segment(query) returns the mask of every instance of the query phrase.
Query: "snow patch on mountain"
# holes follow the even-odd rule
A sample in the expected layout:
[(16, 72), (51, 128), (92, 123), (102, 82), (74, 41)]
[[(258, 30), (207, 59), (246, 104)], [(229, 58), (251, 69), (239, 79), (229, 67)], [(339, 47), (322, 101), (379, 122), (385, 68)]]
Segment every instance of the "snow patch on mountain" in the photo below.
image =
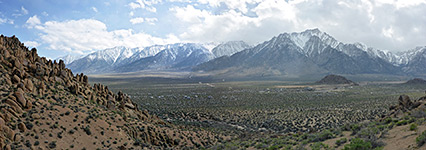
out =
[(60, 61), (58, 60), (63, 60), (66, 65), (67, 65), (71, 63), (76, 60), (80, 59), (81, 58), (85, 56), (83, 55), (75, 55), (69, 54), (61, 57), (59, 57), (55, 59), (58, 63)]
[(212, 50), (211, 51), (215, 56), (216, 57), (226, 56), (230, 56), (245, 49), (252, 47), (243, 41), (230, 41), (218, 45)]
[[(325, 45), (333, 47), (331, 48), (336, 48), (340, 43), (340, 42), (336, 40), (331, 36), (324, 32), (322, 32), (318, 29), (311, 29), (303, 32), (298, 33), (296, 32), (291, 33), (289, 37), (298, 47), (302, 49), (304, 54), (313, 53), (304, 50), (305, 44), (312, 38), (310, 37), (317, 36), (324, 44), (325, 42)], [(321, 53), (321, 51), (317, 52), (320, 53)]]

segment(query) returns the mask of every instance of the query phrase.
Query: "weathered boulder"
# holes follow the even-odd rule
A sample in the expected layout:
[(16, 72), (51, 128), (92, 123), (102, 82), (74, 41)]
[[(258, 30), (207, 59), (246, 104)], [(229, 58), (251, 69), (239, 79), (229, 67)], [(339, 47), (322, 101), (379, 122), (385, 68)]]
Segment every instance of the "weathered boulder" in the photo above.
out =
[(20, 88), (18, 88), (18, 89), (14, 94), (17, 100), (20, 104), (22, 107), (26, 107), (27, 101), (24, 96), (24, 93), (22, 89)]
[(410, 96), (404, 95), (400, 95), (400, 97), (398, 99), (399, 105), (401, 108), (410, 109), (413, 104), (409, 97)]
[(22, 112), (22, 108), (14, 101), (11, 99), (7, 99), (3, 102), (9, 105), (11, 108), (12, 106), (12, 109), (16, 112), (21, 113)]
[(24, 83), (25, 87), (30, 91), (33, 91), (34, 86), (31, 80), (27, 79), (26, 79)]
[(12, 80), (13, 83), (19, 83), (21, 79), (16, 75), (13, 75)]
[(27, 128), (25, 124), (21, 122), (21, 123), (18, 124), (18, 128), (20, 131), (21, 132), (26, 132)]

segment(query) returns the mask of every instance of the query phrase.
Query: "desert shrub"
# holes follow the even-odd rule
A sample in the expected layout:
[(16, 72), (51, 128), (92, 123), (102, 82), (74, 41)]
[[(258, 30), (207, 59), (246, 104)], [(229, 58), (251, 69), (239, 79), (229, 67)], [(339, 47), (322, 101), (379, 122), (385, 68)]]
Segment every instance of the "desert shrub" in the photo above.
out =
[(360, 130), (357, 134), (359, 137), (365, 138), (374, 136), (379, 133), (379, 129), (373, 126), (371, 127), (367, 127)]
[(286, 145), (280, 145), (282, 144), (278, 145), (274, 145), (270, 146), (267, 148), (265, 149), (270, 150), (276, 150), (280, 149)]
[(314, 150), (329, 149), (329, 146), (325, 144), (320, 142), (315, 142), (317, 143), (313, 143), (310, 147), (313, 149), (311, 150)]
[(399, 121), (395, 124), (398, 126), (404, 125), (408, 124), (408, 120), (402, 120), (400, 121)]
[(352, 139), (350, 143), (346, 145), (345, 145), (343, 150), (368, 150), (372, 149), (372, 146), (370, 142), (366, 142), (363, 140), (359, 138), (355, 138), (353, 139)]
[(395, 124), (396, 123), (392, 122), (388, 124), (387, 127), (388, 129), (392, 129), (395, 125)]
[(409, 131), (413, 131), (417, 130), (417, 124), (413, 123), (411, 124), (409, 129), (411, 130)]
[(268, 146), (263, 143), (260, 143), (254, 146), (256, 147), (254, 148), (259, 149), (263, 149), (267, 147)]
[(379, 138), (375, 135), (377, 135), (381, 132), (377, 127), (373, 126), (369, 126), (362, 129), (357, 133), (357, 137), (361, 138), (370, 144), (373, 148), (380, 147), (385, 145), (386, 144), (381, 141), (379, 141)]
[(340, 127), (342, 131), (351, 131), (351, 125), (349, 124), (345, 124)]
[(319, 133), (308, 135), (308, 141), (311, 142), (317, 142), (324, 141), (328, 139), (330, 139), (334, 137), (333, 133), (329, 130), (325, 130)]
[(329, 130), (326, 130), (322, 131), (319, 135), (319, 140), (322, 141), (333, 138), (334, 137), (333, 133)]
[(424, 145), (424, 144), (426, 141), (426, 131), (423, 131), (425, 132), (421, 132), (423, 133), (416, 138), (416, 143), (417, 143), (419, 147), (423, 145)]
[(377, 128), (381, 131), (385, 130), (387, 127), (387, 125), (378, 125)]
[(352, 133), (352, 135), (355, 135), (360, 129), (361, 131), (361, 125), (357, 124), (353, 124), (350, 126)]
[(338, 140), (337, 140), (335, 144), (338, 146), (339, 146), (347, 142), (347, 139), (346, 138), (342, 138)]
[(392, 122), (392, 118), (391, 117), (387, 117), (384, 121), (385, 124), (388, 124)]

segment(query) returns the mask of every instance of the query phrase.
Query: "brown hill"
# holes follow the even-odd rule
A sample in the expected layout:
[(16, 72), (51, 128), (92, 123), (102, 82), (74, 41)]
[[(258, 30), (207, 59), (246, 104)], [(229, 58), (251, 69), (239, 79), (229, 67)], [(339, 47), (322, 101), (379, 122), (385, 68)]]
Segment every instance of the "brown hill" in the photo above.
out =
[(330, 74), (332, 75), (328, 75), (323, 78), (319, 81), (315, 82), (318, 84), (345, 84), (358, 85), (358, 84), (350, 80), (349, 80), (342, 76), (336, 75)]
[(63, 61), (53, 62), (43, 57), (39, 57), (35, 48), (29, 50), (15, 37), (5, 37), (1, 35), (0, 42), (0, 149), (98, 149), (127, 149), (131, 148), (138, 149), (145, 147), (153, 149), (208, 146), (216, 142), (217, 136), (205, 131), (192, 131), (177, 127), (162, 120), (146, 111), (141, 111), (138, 106), (123, 92), (114, 93), (105, 86), (98, 84), (92, 86), (88, 84), (88, 77), (82, 74), (74, 75), (71, 70), (66, 68)]
[(409, 80), (404, 84), (425, 84), (426, 86), (426, 80), (425, 80), (421, 78), (416, 78)]

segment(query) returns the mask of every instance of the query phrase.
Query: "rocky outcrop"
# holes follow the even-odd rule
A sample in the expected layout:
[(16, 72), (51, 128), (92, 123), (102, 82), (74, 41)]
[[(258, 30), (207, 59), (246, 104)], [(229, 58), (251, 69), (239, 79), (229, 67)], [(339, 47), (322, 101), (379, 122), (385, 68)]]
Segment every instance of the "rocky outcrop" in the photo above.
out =
[(425, 80), (421, 78), (416, 78), (409, 80), (404, 84), (417, 85), (426, 85), (426, 80)]
[(349, 80), (342, 76), (336, 75), (331, 74), (326, 76), (322, 79), (321, 80), (316, 82), (318, 84), (343, 84), (358, 85), (358, 84), (350, 80)]
[(422, 109), (423, 111), (426, 110), (426, 96), (419, 98), (418, 100), (412, 101), (408, 95), (400, 95), (398, 99), (398, 105), (395, 105), (390, 107), (390, 111), (388, 116), (397, 117), (402, 117), (405, 112), (409, 112), (416, 109)]
[[(106, 86), (99, 84), (90, 85), (88, 77), (82, 73), (74, 75), (70, 69), (66, 68), (62, 59), (58, 62), (49, 60), (44, 57), (39, 57), (35, 48), (29, 50), (15, 37), (6, 37), (1, 34), (0, 42), (0, 149), (54, 149), (58, 147), (76, 149), (94, 149), (98, 148), (105, 149), (123, 149), (134, 147), (163, 148), (197, 146), (204, 146), (215, 142), (213, 134), (206, 132), (196, 132), (179, 129), (155, 116), (151, 115), (146, 111), (141, 111), (139, 106), (135, 103), (123, 92), (114, 93)], [(190, 135), (198, 135), (193, 137)]]

